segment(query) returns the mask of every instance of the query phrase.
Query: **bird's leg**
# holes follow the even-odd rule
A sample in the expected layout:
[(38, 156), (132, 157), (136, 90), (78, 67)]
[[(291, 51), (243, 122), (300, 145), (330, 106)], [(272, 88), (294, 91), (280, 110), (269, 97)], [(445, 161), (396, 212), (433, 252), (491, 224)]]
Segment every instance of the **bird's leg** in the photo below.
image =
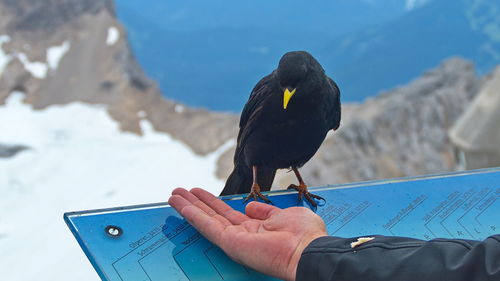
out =
[(326, 200), (322, 197), (308, 192), (307, 187), (307, 186), (304, 182), (297, 168), (296, 167), (292, 167), (293, 170), (299, 182), (299, 185), (292, 184), (287, 188), (292, 188), (298, 191), (298, 195), (299, 203), (302, 199), (303, 195), (314, 208), (318, 207), (317, 206), (317, 203), (312, 199)]
[(265, 202), (269, 204), (273, 204), (272, 203), (268, 198), (261, 194), (260, 189), (260, 187), (257, 181), (257, 166), (252, 166), (253, 174), (253, 184), (251, 188), (251, 192), (249, 194), (245, 199), (244, 202), (246, 202), (250, 199), (252, 198), (257, 201), (258, 199), (259, 198)]

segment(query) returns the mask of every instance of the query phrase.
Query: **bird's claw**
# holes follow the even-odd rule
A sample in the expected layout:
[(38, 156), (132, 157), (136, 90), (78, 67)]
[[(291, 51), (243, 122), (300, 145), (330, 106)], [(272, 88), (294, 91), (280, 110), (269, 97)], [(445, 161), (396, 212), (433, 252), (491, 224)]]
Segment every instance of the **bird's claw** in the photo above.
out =
[(298, 202), (299, 202), (303, 201), (302, 200), (303, 195), (306, 199), (314, 209), (316, 209), (318, 205), (314, 199), (321, 200), (325, 202), (327, 201), (322, 197), (311, 193), (307, 191), (307, 186), (303, 185), (298, 186), (294, 184), (292, 184), (287, 188), (290, 189), (294, 189), (298, 191)]
[(274, 205), (269, 199), (258, 191), (254, 190), (252, 190), (244, 200), (244, 204), (245, 203), (249, 200), (252, 199), (256, 201), (258, 201), (259, 198), (266, 203), (273, 205)]

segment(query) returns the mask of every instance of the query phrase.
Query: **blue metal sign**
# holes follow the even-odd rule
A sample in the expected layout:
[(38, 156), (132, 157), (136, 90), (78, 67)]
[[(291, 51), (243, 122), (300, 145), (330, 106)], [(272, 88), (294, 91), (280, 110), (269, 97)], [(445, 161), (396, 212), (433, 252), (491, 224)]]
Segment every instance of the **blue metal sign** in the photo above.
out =
[[(324, 219), (330, 235), (345, 237), (362, 236), (373, 234), (405, 236), (423, 239), (446, 238), (482, 239), (500, 232), (500, 168), (448, 174), (312, 188), (312, 192), (325, 198), (327, 202), (315, 211)], [(274, 280), (232, 261), (217, 247), (206, 240), (171, 208), (165, 203), (66, 213), (64, 219), (101, 278), (108, 281), (129, 280), (149, 280), (153, 281), (172, 280)], [(275, 205), (284, 208), (298, 205), (296, 192), (280, 191), (267, 193)], [(245, 209), (241, 196), (228, 197), (228, 204), (240, 211)]]

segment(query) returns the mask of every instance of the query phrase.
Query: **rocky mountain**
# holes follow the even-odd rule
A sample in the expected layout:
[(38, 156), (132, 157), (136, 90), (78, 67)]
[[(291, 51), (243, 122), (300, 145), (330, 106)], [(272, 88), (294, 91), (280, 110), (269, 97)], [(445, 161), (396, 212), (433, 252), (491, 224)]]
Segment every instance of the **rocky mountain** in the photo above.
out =
[(196, 153), (205, 154), (215, 149), (234, 136), (236, 129), (234, 125), (237, 121), (236, 116), (195, 109), (164, 99), (153, 81), (146, 77), (134, 58), (128, 44), (125, 30), (115, 17), (114, 5), (111, 0), (48, 0), (44, 1), (28, 0), (0, 0), (0, 54), (3, 58), (0, 62), (0, 105), (4, 103), (8, 95), (14, 91), (22, 91), (26, 95), (24, 101), (41, 110), (52, 104), (65, 104), (78, 101), (94, 104), (103, 104), (113, 118), (119, 122), (122, 129), (140, 134), (139, 120), (148, 119), (158, 131), (166, 132), (189, 145)]
[(311, 178), (315, 178), (314, 183), (335, 183), (410, 176), (453, 171), (457, 166), (456, 151), (449, 139), (447, 133), (481, 87), (483, 81), (476, 76), (473, 65), (469, 62), (459, 58), (453, 58), (443, 62), (440, 66), (425, 73), (419, 78), (406, 85), (385, 93), (363, 104), (345, 107), (343, 128), (326, 141), (314, 161), (303, 170)]

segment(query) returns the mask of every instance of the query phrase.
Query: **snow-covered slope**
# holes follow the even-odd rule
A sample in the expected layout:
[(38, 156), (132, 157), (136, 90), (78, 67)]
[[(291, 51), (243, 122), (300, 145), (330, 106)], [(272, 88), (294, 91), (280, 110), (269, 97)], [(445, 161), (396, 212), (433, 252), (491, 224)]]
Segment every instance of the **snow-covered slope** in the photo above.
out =
[(98, 280), (98, 277), (62, 220), (62, 212), (107, 207), (165, 201), (174, 187), (181, 186), (188, 187), (201, 186), (217, 194), (222, 189), (223, 183), (215, 177), (215, 163), (220, 153), (233, 143), (228, 143), (215, 152), (205, 157), (196, 156), (188, 147), (165, 134), (155, 132), (147, 121), (142, 121), (143, 136), (121, 132), (115, 122), (108, 115), (104, 107), (78, 103), (61, 106), (52, 106), (39, 112), (22, 103), (22, 93), (12, 93), (5, 106), (0, 106), (0, 143), (25, 145), (31, 148), (22, 152), (11, 158), (0, 158), (0, 250), (1, 280)]

